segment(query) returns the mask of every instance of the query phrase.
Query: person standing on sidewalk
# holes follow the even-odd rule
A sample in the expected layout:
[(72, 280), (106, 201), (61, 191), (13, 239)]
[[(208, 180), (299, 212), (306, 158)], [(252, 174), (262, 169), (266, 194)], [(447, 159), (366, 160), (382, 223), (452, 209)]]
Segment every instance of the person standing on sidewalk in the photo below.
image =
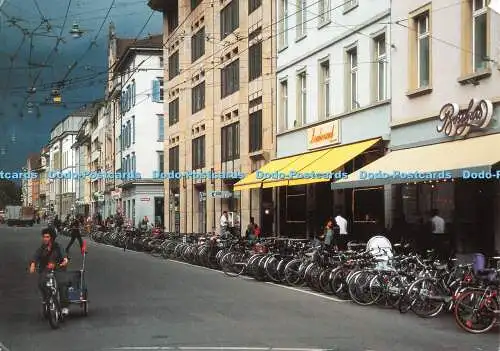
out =
[(431, 216), (432, 216), (430, 220), (431, 224), (431, 244), (433, 249), (435, 249), (438, 259), (442, 260), (447, 258), (449, 251), (447, 247), (449, 245), (446, 234), (445, 229), (445, 222), (443, 218), (439, 216), (439, 212), (436, 208), (431, 211)]
[(333, 227), (334, 229), (334, 223), (332, 218), (329, 218), (325, 227), (324, 242), (325, 245), (327, 249), (331, 249), (333, 244), (334, 244), (334, 232)]
[(229, 224), (228, 215), (227, 211), (223, 211), (223, 212), (220, 219), (220, 237), (223, 238), (227, 237), (228, 236), (229, 228)]
[(336, 213), (335, 222), (337, 226), (339, 231), (339, 235), (338, 244), (340, 250), (344, 250), (347, 249), (348, 236), (348, 232), (347, 228), (348, 224), (347, 220), (342, 216), (342, 212), (340, 208), (336, 208)]

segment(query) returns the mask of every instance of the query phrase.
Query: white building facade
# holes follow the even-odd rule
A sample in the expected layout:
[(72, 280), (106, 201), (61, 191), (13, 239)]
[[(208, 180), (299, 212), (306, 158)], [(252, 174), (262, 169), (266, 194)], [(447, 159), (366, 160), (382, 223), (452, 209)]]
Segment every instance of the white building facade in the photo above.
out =
[(85, 120), (92, 116), (93, 112), (93, 107), (84, 107), (68, 116), (60, 122), (51, 130), (49, 146), (49, 165), (47, 174), (47, 178), (49, 186), (49, 202), (51, 210), (62, 218), (74, 212), (75, 208), (76, 194), (76, 190), (78, 182), (76, 159), (76, 151), (73, 147), (76, 140), (76, 136), (82, 125)]
[[(335, 2), (324, 0), (277, 0), (278, 22), (277, 85), (275, 99), (277, 107), (277, 161), (271, 162), (267, 169), (285, 174), (287, 179), (278, 181), (265, 177), (263, 188), (274, 188), (274, 196), (277, 212), (276, 231), (282, 235), (297, 236), (308, 236), (321, 230), (329, 217), (334, 217), (339, 210), (355, 226), (387, 222), (390, 210), (384, 208), (383, 198), (391, 195), (384, 188), (341, 191), (331, 191), (331, 181), (345, 173), (350, 173), (384, 154), (390, 133), (390, 15), (390, 0), (358, 0)], [(301, 173), (333, 173), (329, 175), (313, 175), (311, 179), (291, 179), (290, 171)], [(367, 202), (381, 202), (377, 214), (362, 205)]]
[(120, 174), (141, 175), (134, 179), (126, 179), (120, 184), (121, 192), (121, 207), (125, 217), (131, 220), (134, 225), (138, 224), (141, 219), (147, 216), (150, 222), (164, 226), (164, 192), (163, 179), (154, 179), (155, 173), (164, 169), (163, 152), (163, 145), (165, 132), (163, 106), (163, 64), (162, 35), (139, 41), (125, 51), (116, 68), (121, 74), (122, 87), (121, 100), (121, 116), (119, 124), (114, 129), (120, 131), (119, 142), (116, 146), (117, 154), (116, 159)]

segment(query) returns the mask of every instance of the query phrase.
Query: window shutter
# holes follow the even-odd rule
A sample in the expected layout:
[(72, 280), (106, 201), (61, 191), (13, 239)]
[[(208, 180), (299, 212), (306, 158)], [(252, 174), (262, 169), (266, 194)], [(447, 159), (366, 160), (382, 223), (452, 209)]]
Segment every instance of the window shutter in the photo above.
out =
[(155, 102), (160, 102), (160, 83), (156, 78), (152, 83), (152, 101)]

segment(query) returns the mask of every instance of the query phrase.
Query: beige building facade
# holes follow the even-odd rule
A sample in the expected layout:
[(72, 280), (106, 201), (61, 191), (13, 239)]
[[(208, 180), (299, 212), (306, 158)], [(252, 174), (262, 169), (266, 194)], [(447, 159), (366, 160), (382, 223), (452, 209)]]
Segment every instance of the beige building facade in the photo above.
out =
[[(275, 50), (273, 16), (275, 4), (271, 1), (251, 1), (227, 0), (218, 2), (208, 1), (169, 1), (151, 0), (148, 6), (164, 13), (165, 73), (161, 96), (165, 105), (165, 171), (201, 172), (199, 178), (189, 175), (176, 179), (166, 179), (165, 223), (168, 230), (184, 232), (211, 232), (219, 230), (219, 219), (223, 210), (237, 213), (244, 228), (252, 216), (259, 225), (266, 205), (272, 203), (272, 198), (264, 199), (260, 189), (234, 192), (233, 185), (244, 175), (258, 169), (273, 157), (274, 111), (273, 93), (275, 71), (273, 54)], [(263, 226), (263, 232), (272, 233), (272, 220), (269, 226)]]

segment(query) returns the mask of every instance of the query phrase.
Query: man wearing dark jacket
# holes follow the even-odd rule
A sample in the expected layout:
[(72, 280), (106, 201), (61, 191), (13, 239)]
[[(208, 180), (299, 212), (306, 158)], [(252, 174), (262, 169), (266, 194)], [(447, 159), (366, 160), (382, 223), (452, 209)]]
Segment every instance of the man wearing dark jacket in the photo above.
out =
[[(53, 233), (49, 228), (42, 229), (42, 245), (37, 249), (31, 262), (29, 269), (32, 274), (36, 272), (39, 274), (38, 281), (38, 286), (45, 301), (46, 293), (46, 288), (45, 284), (46, 280), (46, 275), (49, 269), (48, 267), (49, 263), (62, 267), (66, 267), (68, 263), (68, 259), (66, 255), (64, 255), (60, 245), (56, 242)], [(65, 286), (59, 285), (59, 290), (62, 306), (63, 304), (62, 313), (68, 315), (67, 300), (67, 291)]]
[(71, 223), (70, 227), (71, 239), (69, 243), (66, 248), (66, 252), (69, 253), (69, 251), (75, 240), (78, 240), (80, 247), (81, 251), (83, 246), (83, 241), (81, 235), (80, 229), (80, 225), (79, 221), (75, 218)]

